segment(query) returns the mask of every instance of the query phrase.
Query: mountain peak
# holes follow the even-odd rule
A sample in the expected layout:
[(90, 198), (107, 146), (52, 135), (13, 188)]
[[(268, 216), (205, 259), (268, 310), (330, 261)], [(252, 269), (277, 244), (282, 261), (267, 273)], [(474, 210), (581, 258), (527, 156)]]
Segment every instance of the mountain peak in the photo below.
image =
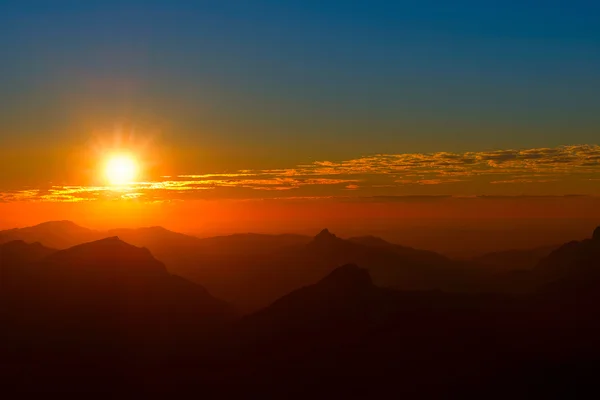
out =
[(89, 242), (92, 243), (110, 243), (114, 244), (116, 243), (120, 243), (127, 244), (121, 240), (118, 236), (110, 236), (112, 237), (107, 237), (94, 242)]
[(356, 264), (347, 264), (337, 268), (319, 282), (319, 284), (330, 286), (337, 288), (352, 289), (362, 289), (370, 287), (373, 285), (370, 274), (367, 269), (358, 267)]
[(134, 246), (120, 240), (118, 236), (114, 236), (96, 241), (82, 244), (56, 253), (50, 256), (48, 260), (54, 264), (69, 266), (84, 270), (108, 271), (112, 271), (116, 273), (132, 275), (142, 274), (147, 275), (163, 275), (167, 273), (163, 264), (154, 258), (148, 249)]
[(599, 226), (594, 230), (592, 238), (594, 240), (600, 241), (600, 226)]
[(326, 228), (320, 232), (320, 233), (315, 236), (314, 241), (320, 242), (329, 241), (335, 240), (338, 239), (336, 235), (332, 233)]
[(37, 261), (55, 252), (54, 249), (47, 248), (38, 242), (29, 244), (21, 240), (17, 240), (9, 242), (0, 245), (0, 265), (3, 258), (6, 261), (10, 260), (15, 261)]
[(44, 222), (34, 226), (34, 227), (31, 228), (48, 228), (55, 229), (59, 228), (66, 229), (85, 229), (73, 222), (68, 220), (61, 220), (59, 221), (52, 221)]
[(355, 237), (347, 239), (349, 240), (349, 241), (369, 246), (376, 247), (384, 247), (391, 246), (392, 244), (381, 238), (376, 236), (368, 235), (367, 236)]

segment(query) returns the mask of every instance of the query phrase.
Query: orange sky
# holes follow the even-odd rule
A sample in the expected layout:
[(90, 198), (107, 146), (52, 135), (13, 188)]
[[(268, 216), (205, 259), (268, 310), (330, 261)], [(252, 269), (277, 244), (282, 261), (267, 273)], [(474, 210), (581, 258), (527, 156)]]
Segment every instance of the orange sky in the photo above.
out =
[[(17, 148), (0, 150), (0, 227), (22, 226), (48, 220), (70, 219), (92, 227), (163, 225), (184, 232), (293, 231), (353, 221), (360, 226), (377, 219), (438, 218), (464, 219), (485, 218), (593, 218), (599, 214), (600, 178), (600, 145), (580, 145), (510, 150), (490, 150), (463, 152), (402, 153), (361, 155), (343, 160), (313, 160), (275, 165), (265, 159), (262, 163), (231, 169), (211, 167), (208, 162), (191, 162), (192, 153), (201, 158), (203, 153), (168, 147), (158, 136), (118, 130), (108, 135), (98, 133), (76, 145), (59, 149), (34, 147), (20, 153)], [(111, 155), (124, 153), (132, 154), (138, 164), (139, 173), (133, 183), (113, 187), (105, 177), (105, 166)], [(233, 159), (230, 165), (240, 165)]]
[[(232, 158), (229, 168), (216, 167), (224, 162), (202, 162), (203, 152), (192, 152), (198, 160), (194, 160), (185, 148), (173, 149), (152, 135), (118, 131), (109, 135), (97, 134), (77, 145), (63, 147), (59, 150), (33, 147), (22, 151), (17, 147), (2, 149), (0, 160), (0, 201), (8, 202), (23, 201), (76, 202), (80, 201), (141, 199), (145, 202), (209, 199), (254, 199), (300, 197), (352, 197), (434, 195), (473, 196), (522, 196), (600, 195), (600, 145), (577, 145), (546, 148), (502, 149), (462, 152), (404, 153), (359, 155), (349, 159), (309, 160), (273, 164), (267, 159), (258, 164), (248, 162), (246, 168)], [(106, 181), (104, 171), (107, 162), (114, 154), (130, 153), (139, 165), (139, 174), (131, 185), (115, 188)]]

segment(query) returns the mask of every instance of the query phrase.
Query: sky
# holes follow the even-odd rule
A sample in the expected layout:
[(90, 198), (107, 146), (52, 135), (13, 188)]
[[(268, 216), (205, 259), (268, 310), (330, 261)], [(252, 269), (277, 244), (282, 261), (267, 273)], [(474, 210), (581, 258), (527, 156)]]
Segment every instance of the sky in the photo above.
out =
[[(566, 217), (574, 195), (600, 197), (600, 23), (600, 3), (593, 1), (446, 1), (438, 0), (400, 1), (60, 1), (1, 0), (0, 13), (0, 226), (18, 224), (27, 218), (54, 219), (56, 206), (73, 213), (64, 203), (83, 202), (99, 224), (101, 207), (147, 209), (148, 204), (175, 203), (180, 215), (208, 201), (219, 202), (220, 215), (232, 209), (231, 202), (262, 201), (301, 204), (315, 202), (326, 209), (347, 201), (363, 204), (403, 204), (426, 198), (556, 197), (565, 202), (556, 211)], [(136, 182), (123, 188), (108, 184), (102, 170), (111, 154), (132, 153), (141, 169)], [(462, 217), (466, 211), (449, 207), (446, 216)], [(301, 215), (308, 205), (297, 205), (289, 214)], [(491, 216), (499, 216), (497, 208), (479, 205)], [(418, 210), (435, 210), (423, 199)], [(523, 210), (541, 209), (523, 200)]]

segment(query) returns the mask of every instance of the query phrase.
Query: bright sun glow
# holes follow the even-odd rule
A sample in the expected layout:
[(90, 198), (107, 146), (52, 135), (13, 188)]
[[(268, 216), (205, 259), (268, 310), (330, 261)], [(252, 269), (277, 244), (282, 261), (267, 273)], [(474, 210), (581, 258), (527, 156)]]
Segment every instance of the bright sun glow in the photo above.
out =
[(117, 155), (109, 158), (105, 167), (105, 177), (111, 185), (125, 185), (134, 182), (138, 174), (138, 166), (136, 161), (133, 157), (126, 155)]

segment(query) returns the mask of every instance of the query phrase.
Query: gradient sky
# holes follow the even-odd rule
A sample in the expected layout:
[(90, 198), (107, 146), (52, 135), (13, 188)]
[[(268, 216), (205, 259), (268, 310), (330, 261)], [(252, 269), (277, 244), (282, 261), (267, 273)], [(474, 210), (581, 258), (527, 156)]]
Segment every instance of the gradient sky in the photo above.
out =
[[(264, 1), (2, 1), (0, 8), (0, 203), (54, 202), (111, 199), (148, 201), (220, 199), (368, 197), (417, 195), (488, 196), (527, 196), (600, 195), (600, 23), (600, 4), (596, 1)], [(105, 153), (122, 149), (134, 152), (143, 164), (143, 183), (116, 192), (98, 179)]]

